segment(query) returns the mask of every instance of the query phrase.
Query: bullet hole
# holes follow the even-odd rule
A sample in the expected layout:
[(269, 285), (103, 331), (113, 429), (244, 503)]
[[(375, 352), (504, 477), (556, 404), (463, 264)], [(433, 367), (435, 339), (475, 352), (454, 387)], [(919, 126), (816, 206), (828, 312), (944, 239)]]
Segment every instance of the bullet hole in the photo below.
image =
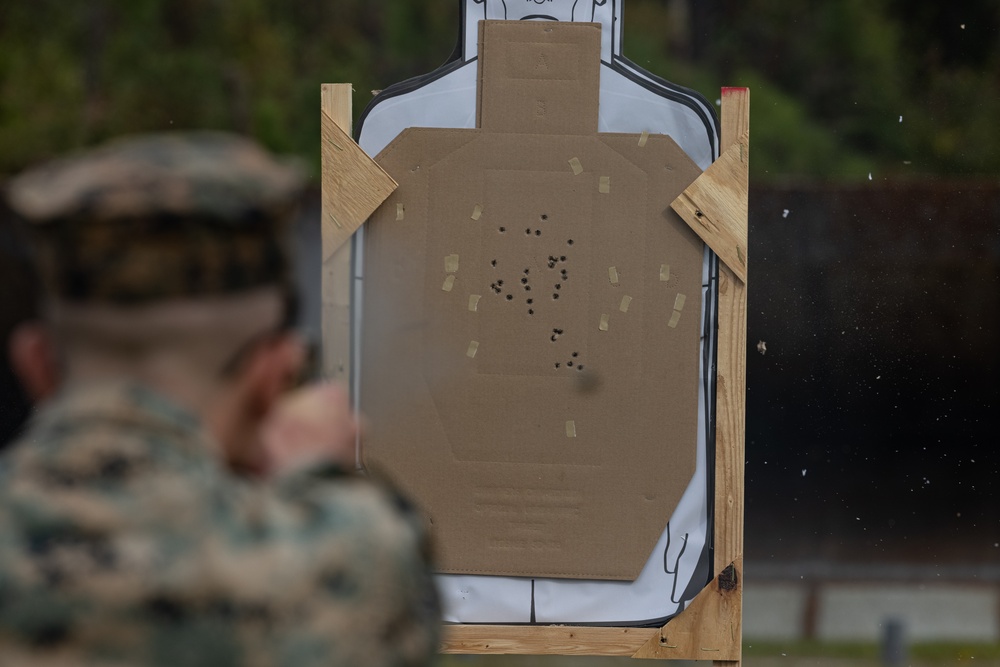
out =
[(556, 283), (554, 287), (555, 287), (556, 290), (560, 290), (561, 288), (561, 284)]
[(501, 287), (502, 287), (504, 283), (503, 280), (498, 280), (496, 284)]
[(561, 256), (559, 261), (563, 262), (567, 261), (567, 257), (565, 256)]
[(567, 364), (568, 367), (572, 368), (574, 364), (574, 362), (570, 361), (568, 361)]
[(533, 309), (529, 309), (528, 312), (529, 315), (533, 315), (534, 314), (534, 310)]
[(490, 287), (492, 290), (496, 290), (497, 286), (496, 283), (492, 283)]
[(553, 301), (554, 300), (558, 300), (560, 295), (558, 293), (554, 293), (552, 296)]
[(522, 284), (527, 284), (528, 280), (527, 278), (522, 278), (521, 281)]
[(556, 342), (557, 338), (557, 336), (556, 335), (552, 335), (550, 338), (551, 342)]
[(554, 332), (560, 335), (564, 334), (564, 330), (560, 329), (553, 329)]
[(513, 296), (509, 294), (506, 296), (506, 300), (511, 301), (513, 300)]
[(527, 304), (529, 305), (533, 304), (533, 299), (529, 299), (531, 298), (527, 299)]
[(526, 228), (526, 235), (530, 235), (532, 231), (529, 227), (527, 230)]
[(530, 285), (525, 285), (524, 287), (525, 291), (531, 291), (531, 289)]
[(535, 235), (536, 237), (540, 237), (541, 235), (541, 231), (539, 230), (535, 230)]
[(551, 269), (555, 268), (556, 264), (555, 265), (555, 261), (549, 261), (548, 266)]
[(568, 245), (572, 246), (574, 243), (575, 242), (571, 239), (570, 238), (567, 242)]
[(494, 258), (491, 262), (491, 266), (496, 267), (497, 265), (497, 260), (495, 259)]
[(502, 226), (500, 228), (499, 226), (499, 231), (501, 234), (506, 232), (506, 228)]
[(554, 365), (555, 368), (558, 369), (560, 368), (561, 364), (557, 362)]
[(583, 371), (584, 367), (581, 363), (580, 365), (577, 366), (577, 370), (579, 371)]
[(530, 269), (528, 268), (527, 267), (524, 271), (524, 274), (527, 275), (530, 273)]
[(577, 352), (573, 352), (571, 356), (574, 358), (577, 358), (579, 355), (579, 353)]
[(541, 214), (541, 216), (540, 217), (542, 221), (548, 220), (548, 215), (546, 214)]

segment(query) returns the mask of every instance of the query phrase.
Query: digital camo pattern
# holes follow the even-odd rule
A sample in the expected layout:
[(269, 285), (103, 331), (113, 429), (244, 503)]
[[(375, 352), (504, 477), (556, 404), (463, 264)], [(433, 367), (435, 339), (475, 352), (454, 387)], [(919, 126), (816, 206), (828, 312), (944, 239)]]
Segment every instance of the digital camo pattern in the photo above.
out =
[(196, 420), (155, 393), (133, 385), (117, 385), (65, 394), (41, 412), (25, 438), (0, 461), (0, 664), (66, 665), (239, 666), (293, 665), (396, 666), (427, 664), (438, 645), (440, 610), (427, 562), (423, 531), (414, 514), (399, 499), (364, 480), (320, 470), (294, 475), (275, 485), (245, 483), (219, 468)]
[(54, 160), (26, 172), (10, 181), (8, 197), (13, 209), (32, 223), (45, 224), (73, 218), (93, 220), (120, 220), (169, 215), (182, 216), (194, 214), (238, 223), (249, 217), (276, 217), (299, 193), (303, 185), (303, 170), (295, 164), (280, 162), (251, 140), (227, 133), (203, 131), (154, 134), (118, 139), (99, 147)]
[(236, 292), (290, 280), (290, 253), (284, 236), (305, 182), (301, 168), (278, 160), (249, 139), (217, 132), (181, 132), (127, 138), (39, 166), (11, 180), (6, 196), (13, 210), (30, 222), (39, 240), (41, 269), (51, 292), (69, 300), (125, 303)]
[(48, 292), (68, 301), (130, 305), (162, 300), (233, 294), (269, 285), (291, 286), (291, 248), (285, 234), (273, 229), (261, 229), (262, 223), (221, 227), (210, 220), (188, 218), (174, 221), (134, 220), (127, 228), (115, 222), (95, 222), (74, 225), (64, 224), (40, 234), (39, 261)]

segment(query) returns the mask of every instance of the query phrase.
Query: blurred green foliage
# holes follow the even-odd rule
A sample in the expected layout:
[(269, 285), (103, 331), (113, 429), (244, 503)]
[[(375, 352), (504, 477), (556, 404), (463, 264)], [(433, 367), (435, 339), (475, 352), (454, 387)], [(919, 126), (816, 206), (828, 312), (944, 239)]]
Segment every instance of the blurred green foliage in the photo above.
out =
[[(253, 135), (277, 151), (301, 154), (318, 171), (318, 104), (320, 83), (349, 81), (355, 85), (355, 114), (359, 114), (374, 90), (433, 69), (450, 57), (458, 32), (458, 0), (88, 0), (14, 0), (0, 3), (0, 178), (40, 159), (124, 133), (183, 128), (220, 128)], [(753, 177), (758, 180), (797, 178), (845, 180), (932, 174), (993, 175), (1000, 173), (1000, 94), (1000, 2), (980, 0), (944, 4), (929, 0), (841, 0), (820, 4), (764, 0), (629, 0), (626, 6), (624, 53), (650, 71), (698, 90), (714, 102), (722, 85), (752, 87)]]

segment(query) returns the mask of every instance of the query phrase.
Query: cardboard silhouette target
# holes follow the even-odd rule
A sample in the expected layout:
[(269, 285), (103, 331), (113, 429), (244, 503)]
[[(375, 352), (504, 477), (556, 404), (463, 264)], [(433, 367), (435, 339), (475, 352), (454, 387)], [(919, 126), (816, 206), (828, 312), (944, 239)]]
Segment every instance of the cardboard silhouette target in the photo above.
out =
[(458, 0), (460, 11), (460, 32), (455, 51), (447, 63), (434, 72), (392, 85), (381, 91), (364, 112), (359, 122), (359, 143), (369, 155), (376, 155), (406, 127), (476, 127), (476, 103), (478, 43), (478, 24), (485, 20), (521, 20), (594, 22), (601, 26), (601, 78), (599, 132), (650, 132), (670, 135), (701, 169), (706, 169), (718, 155), (718, 124), (714, 108), (697, 92), (670, 82), (643, 69), (624, 56), (622, 49), (624, 17), (623, 0), (550, 0), (542, 4), (507, 0)]
[(442, 572), (633, 581), (638, 576), (695, 471), (703, 243), (669, 206), (701, 172), (670, 137), (597, 133), (599, 25), (574, 23), (556, 30), (536, 21), (483, 23), (481, 125), (479, 130), (406, 129), (376, 159), (401, 186), (371, 218), (364, 256), (368, 274), (363, 304), (367, 316), (362, 360), (361, 403), (372, 424), (366, 444), (369, 461), (403, 485), (429, 511)]
[[(689, 296), (687, 304), (702, 304), (698, 384), (690, 390), (697, 398), (696, 470), (684, 488), (682, 500), (667, 520), (639, 575), (633, 582), (592, 579), (540, 578), (444, 574), (439, 577), (448, 620), (464, 622), (527, 622), (640, 623), (662, 621), (678, 612), (713, 576), (709, 554), (710, 536), (712, 532), (710, 486), (715, 374), (712, 369), (716, 318), (714, 257), (707, 249), (702, 262), (700, 293)], [(717, 123), (712, 108), (699, 94), (668, 83), (638, 68), (621, 55), (622, 2), (580, 3), (557, 1), (545, 4), (553, 19), (591, 18), (601, 26), (599, 130), (670, 135), (701, 168), (709, 165), (717, 154)], [(358, 141), (371, 154), (377, 153), (406, 127), (475, 127), (478, 73), (476, 27), (481, 19), (508, 18), (507, 8), (500, 2), (466, 0), (461, 6), (463, 30), (453, 59), (435, 73), (387, 88), (371, 103), (362, 118)], [(369, 336), (363, 327), (368, 318), (359, 296), (368, 273), (363, 254), (355, 252), (355, 364), (361, 359), (360, 349)], [(355, 394), (359, 396), (361, 374), (355, 367)]]

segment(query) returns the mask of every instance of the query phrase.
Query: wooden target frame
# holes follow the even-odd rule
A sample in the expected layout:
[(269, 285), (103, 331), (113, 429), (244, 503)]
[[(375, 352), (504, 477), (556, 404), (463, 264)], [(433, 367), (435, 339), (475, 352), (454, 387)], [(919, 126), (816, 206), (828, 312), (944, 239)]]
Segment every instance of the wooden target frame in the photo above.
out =
[[(563, 625), (501, 625), (449, 624), (444, 627), (442, 652), (465, 654), (544, 654), (616, 656), (659, 659), (712, 660), (718, 665), (737, 666), (741, 663), (742, 622), (748, 225), (749, 89), (724, 87), (721, 92), (721, 156), (670, 205), (720, 258), (719, 280), (714, 499), (714, 578), (683, 611), (660, 628), (606, 627)], [(321, 86), (322, 220), (323, 248), (322, 285), (323, 369), (326, 378), (348, 381), (351, 363), (351, 248), (346, 241), (396, 185), (351, 139), (352, 93), (351, 84), (325, 84)]]

